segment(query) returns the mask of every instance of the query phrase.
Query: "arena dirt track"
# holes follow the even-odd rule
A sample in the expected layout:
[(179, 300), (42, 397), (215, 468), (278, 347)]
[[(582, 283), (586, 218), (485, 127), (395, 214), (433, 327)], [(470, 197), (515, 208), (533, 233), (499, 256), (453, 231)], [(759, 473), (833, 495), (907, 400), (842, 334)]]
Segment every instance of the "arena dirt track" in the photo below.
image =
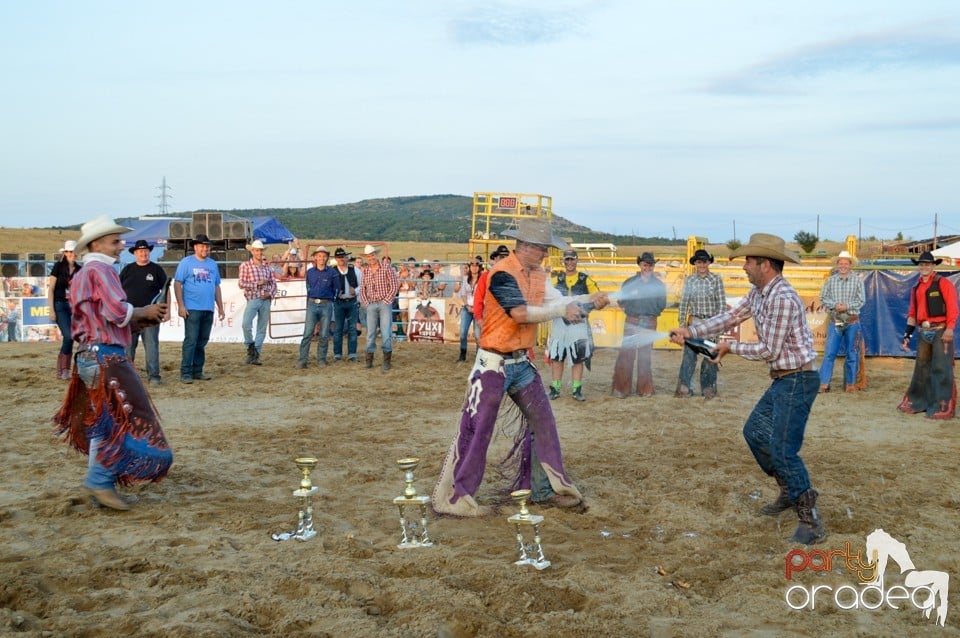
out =
[[(880, 527), (905, 543), (917, 568), (947, 571), (953, 578), (947, 627), (942, 629), (909, 605), (875, 612), (838, 610), (830, 599), (812, 611), (790, 611), (785, 602), (784, 560), (796, 519), (790, 511), (779, 520), (753, 515), (776, 486), (757, 469), (739, 431), (767, 381), (763, 366), (728, 357), (720, 373), (720, 396), (712, 402), (673, 399), (679, 353), (654, 352), (657, 396), (616, 400), (606, 397), (615, 352), (600, 351), (585, 382), (585, 405), (565, 396), (555, 402), (567, 469), (590, 503), (586, 514), (545, 509), (544, 546), (554, 566), (542, 572), (513, 566), (513, 532), (503, 515), (473, 520), (431, 517), (430, 526), (438, 546), (423, 550), (398, 550), (398, 521), (391, 500), (404, 486), (394, 460), (413, 455), (423, 458), (416, 487), (429, 494), (456, 425), (468, 368), (455, 363), (457, 347), (398, 344), (391, 373), (344, 363), (295, 375), (295, 346), (266, 346), (263, 367), (242, 366), (242, 345), (213, 344), (208, 352), (210, 383), (178, 384), (179, 344), (161, 343), (164, 386), (152, 390), (176, 459), (164, 482), (134, 489), (141, 501), (127, 514), (92, 509), (79, 490), (86, 462), (52, 436), (49, 421), (62, 399), (66, 384), (54, 379), (57, 344), (2, 344), (0, 362), (3, 445), (0, 472), (0, 633), (33, 636), (551, 636), (875, 636), (960, 635), (957, 454), (958, 422), (934, 422), (895, 411), (912, 368), (912, 360), (868, 359), (869, 391), (854, 395), (822, 394), (814, 406), (803, 454), (821, 495), (820, 510), (831, 536), (821, 548), (862, 547), (865, 535)], [(294, 457), (319, 456), (322, 465), (312, 475), (320, 490), (315, 519), (321, 535), (308, 543), (271, 541), (270, 533), (291, 530), (296, 522)], [(857, 583), (849, 572), (820, 574), (807, 571), (793, 577), (800, 585)], [(491, 467), (480, 495), (481, 503), (497, 500), (500, 485)], [(492, 463), (507, 449), (501, 437), (492, 447)], [(891, 564), (887, 580), (900, 578)]]

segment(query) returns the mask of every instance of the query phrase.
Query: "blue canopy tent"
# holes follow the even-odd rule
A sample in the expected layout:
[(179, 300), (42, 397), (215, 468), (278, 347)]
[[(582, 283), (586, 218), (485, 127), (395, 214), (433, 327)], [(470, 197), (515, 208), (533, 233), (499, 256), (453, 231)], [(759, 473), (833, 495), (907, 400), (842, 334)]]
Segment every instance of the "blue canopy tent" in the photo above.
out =
[(254, 238), (259, 239), (266, 244), (285, 244), (296, 237), (281, 223), (275, 217), (269, 216), (262, 216), (249, 218), (253, 225), (253, 234)]

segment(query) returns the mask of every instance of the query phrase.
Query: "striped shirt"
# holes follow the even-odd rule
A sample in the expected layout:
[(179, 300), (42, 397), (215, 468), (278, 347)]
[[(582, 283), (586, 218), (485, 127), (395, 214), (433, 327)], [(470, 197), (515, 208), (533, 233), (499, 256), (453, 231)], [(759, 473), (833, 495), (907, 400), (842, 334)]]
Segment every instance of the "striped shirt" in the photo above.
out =
[(72, 311), (71, 333), (74, 340), (83, 344), (101, 344), (127, 346), (131, 340), (131, 330), (128, 324), (132, 316), (134, 307), (126, 301), (126, 296), (117, 273), (113, 265), (114, 259), (100, 253), (90, 253), (84, 259), (84, 267), (76, 271), (69, 290), (69, 299)]
[(399, 289), (399, 282), (396, 272), (392, 267), (382, 265), (375, 270), (365, 265), (361, 269), (362, 275), (360, 286), (360, 303), (365, 306), (374, 303), (392, 304)]
[(693, 275), (685, 279), (679, 308), (678, 322), (681, 327), (686, 325), (688, 316), (701, 319), (712, 317), (723, 312), (726, 306), (725, 291), (721, 275), (708, 272), (705, 276)]
[(820, 299), (829, 312), (833, 312), (836, 304), (845, 304), (847, 308), (846, 313), (854, 316), (860, 314), (860, 310), (865, 303), (865, 294), (863, 281), (859, 276), (851, 272), (844, 278), (839, 273), (835, 273), (826, 279), (820, 295)]
[(795, 370), (817, 358), (813, 345), (813, 335), (806, 321), (806, 311), (798, 294), (781, 275), (777, 275), (761, 290), (755, 287), (733, 308), (721, 314), (689, 327), (691, 335), (696, 338), (726, 331), (753, 317), (758, 341), (750, 343), (734, 342), (729, 351), (749, 360), (766, 361), (772, 371)]
[[(258, 264), (251, 259), (240, 265), (238, 285), (243, 291), (245, 298), (249, 300), (275, 297), (277, 291), (276, 274), (272, 267), (265, 262)], [(261, 280), (266, 280), (266, 284), (260, 285)]]

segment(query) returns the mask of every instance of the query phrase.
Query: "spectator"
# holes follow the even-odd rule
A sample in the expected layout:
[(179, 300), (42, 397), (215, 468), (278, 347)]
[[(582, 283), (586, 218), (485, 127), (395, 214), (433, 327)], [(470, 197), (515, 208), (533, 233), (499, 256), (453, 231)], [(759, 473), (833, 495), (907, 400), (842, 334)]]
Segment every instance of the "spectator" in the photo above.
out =
[(301, 260), (300, 249), (300, 244), (298, 239), (294, 239), (289, 243), (287, 251), (285, 251), (280, 260), (281, 264), (280, 279), (293, 279), (304, 278), (305, 275), (304, 264)]
[(175, 274), (174, 288), (179, 310), (179, 316), (184, 319), (184, 337), (180, 370), (180, 382), (186, 384), (191, 384), (196, 380), (209, 380), (213, 378), (203, 371), (205, 363), (205, 349), (213, 325), (215, 305), (219, 312), (219, 318), (222, 322), (225, 318), (220, 286), (220, 277), (218, 267), (215, 261), (209, 257), (210, 239), (204, 234), (198, 234), (193, 243), (193, 255), (185, 257), (179, 264)]
[[(136, 308), (146, 307), (156, 303), (169, 304), (167, 288), (168, 277), (164, 269), (150, 259), (153, 246), (144, 240), (139, 240), (129, 250), (137, 260), (126, 265), (120, 273), (120, 280), (128, 301)], [(154, 325), (146, 325), (132, 332), (130, 344), (126, 348), (126, 354), (131, 364), (134, 364), (138, 341), (142, 338), (144, 346), (148, 383), (158, 386), (161, 382), (159, 355), (159, 335), (160, 323)], [(165, 315), (160, 321), (167, 320)]]
[(458, 362), (465, 362), (469, 332), (471, 324), (473, 325), (475, 340), (479, 342), (480, 330), (479, 325), (474, 319), (474, 297), (475, 289), (483, 270), (481, 264), (475, 260), (467, 264), (467, 272), (459, 283), (457, 293), (462, 301), (460, 317), (460, 350)]
[[(244, 364), (261, 365), (261, 354), (270, 318), (272, 302), (277, 292), (276, 274), (264, 259), (264, 243), (257, 239), (248, 247), (252, 258), (240, 265), (238, 284), (244, 294), (246, 301), (242, 322), (242, 328), (247, 354)], [(257, 321), (257, 331), (255, 337), (252, 328), (254, 317)]]
[[(666, 287), (654, 273), (655, 258), (651, 252), (643, 252), (636, 262), (640, 268), (639, 273), (623, 282), (621, 289), (631, 289), (639, 292), (619, 301), (619, 305), (625, 313), (624, 340), (633, 335), (639, 334), (642, 329), (655, 330), (659, 316), (666, 306)], [(612, 395), (617, 398), (623, 398), (632, 392), (633, 367), (636, 363), (636, 394), (643, 397), (652, 396), (655, 392), (652, 370), (652, 343), (641, 347), (631, 346), (621, 347), (615, 365), (612, 386)]]
[(339, 279), (339, 295), (335, 302), (333, 310), (333, 319), (334, 327), (333, 342), (334, 361), (339, 361), (343, 359), (343, 334), (347, 333), (347, 361), (357, 362), (357, 339), (359, 332), (358, 316), (359, 311), (358, 296), (362, 278), (362, 274), (353, 264), (352, 259), (348, 262), (350, 255), (343, 247), (338, 247), (335, 251), (334, 256), (337, 264), (336, 269)]
[(376, 347), (376, 337), (378, 328), (381, 336), (381, 346), (383, 354), (383, 371), (389, 371), (392, 366), (393, 334), (392, 327), (392, 304), (400, 286), (395, 270), (384, 267), (378, 257), (378, 249), (368, 243), (364, 250), (365, 265), (362, 269), (362, 279), (360, 291), (360, 301), (366, 315), (366, 334), (365, 364), (366, 368), (372, 368)]
[(58, 378), (66, 380), (70, 378), (74, 342), (71, 335), (71, 312), (68, 299), (69, 287), (74, 275), (81, 266), (75, 255), (76, 241), (68, 240), (60, 250), (61, 258), (53, 265), (48, 279), (47, 288), (48, 306), (51, 317), (59, 328), (61, 336), (61, 347), (58, 355), (57, 370)]
[(6, 312), (3, 319), (6, 326), (6, 336), (8, 342), (14, 342), (19, 341), (19, 329), (20, 315), (19, 300), (9, 297), (6, 301)]
[(301, 370), (307, 367), (313, 338), (316, 330), (318, 339), (317, 354), (317, 365), (326, 368), (330, 330), (330, 324), (333, 314), (334, 303), (341, 293), (339, 273), (328, 265), (329, 251), (325, 246), (319, 246), (313, 250), (314, 266), (306, 272), (307, 305), (304, 331), (299, 350), (299, 357), (296, 367)]

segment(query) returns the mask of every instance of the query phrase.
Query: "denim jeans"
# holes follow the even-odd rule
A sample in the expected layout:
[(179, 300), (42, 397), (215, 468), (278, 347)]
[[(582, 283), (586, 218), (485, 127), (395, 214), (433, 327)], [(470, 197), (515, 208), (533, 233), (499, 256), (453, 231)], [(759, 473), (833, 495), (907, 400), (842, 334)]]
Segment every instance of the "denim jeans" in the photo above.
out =
[(859, 322), (848, 324), (842, 331), (838, 330), (833, 322), (828, 322), (827, 334), (822, 362), (820, 370), (820, 381), (822, 385), (829, 385), (833, 374), (835, 358), (841, 353), (845, 353), (844, 374), (844, 385), (849, 386), (855, 384), (859, 365), (859, 353), (856, 347), (857, 339), (861, 331), (861, 327)]
[(338, 360), (343, 357), (343, 336), (346, 328), (348, 358), (355, 359), (357, 355), (357, 347), (358, 337), (357, 333), (358, 311), (358, 303), (354, 298), (345, 300), (338, 300), (334, 303), (333, 312), (334, 329), (333, 342), (333, 348), (334, 358)]
[[(688, 347), (685, 346), (679, 374), (679, 382), (683, 385), (692, 390), (692, 378), (696, 369), (698, 355)], [(708, 358), (703, 357), (700, 368), (700, 379), (699, 377), (701, 395), (708, 388), (712, 388), (716, 389), (717, 383), (717, 365), (710, 362)]]
[(379, 328), (381, 338), (381, 345), (383, 353), (392, 352), (393, 346), (392, 315), (392, 308), (391, 304), (377, 302), (369, 304), (365, 309), (366, 321), (366, 344), (365, 353), (374, 354), (376, 350), (376, 335)]
[(806, 371), (793, 374), (774, 380), (752, 411), (743, 429), (743, 435), (761, 469), (770, 476), (777, 474), (786, 482), (789, 498), (795, 500), (810, 487), (809, 474), (799, 454), (810, 410), (818, 394), (820, 379), (818, 371)]
[(182, 346), (182, 356), (180, 370), (181, 378), (198, 378), (202, 376), (205, 362), (205, 347), (208, 342), (214, 319), (213, 311), (190, 310), (184, 321), (184, 340)]
[(159, 325), (141, 328), (139, 332), (133, 332), (130, 345), (126, 349), (126, 355), (132, 365), (134, 363), (138, 342), (142, 338), (145, 353), (147, 374), (150, 379), (160, 379), (159, 350)]
[(460, 313), (460, 330), (459, 334), (460, 342), (460, 350), (465, 351), (467, 348), (470, 325), (473, 324), (475, 341), (478, 341), (480, 336), (480, 329), (474, 318), (473, 313), (463, 306)]
[[(244, 341), (244, 345), (248, 347), (253, 343), (258, 353), (262, 351), (262, 345), (265, 339), (270, 317), (272, 299), (268, 298), (258, 298), (247, 301), (242, 318), (242, 328)], [(254, 338), (252, 331), (253, 318), (256, 317), (257, 323), (256, 337)]]
[(329, 334), (334, 302), (332, 300), (320, 303), (308, 300), (306, 309), (304, 331), (299, 350), (299, 360), (306, 363), (309, 359), (310, 349), (316, 327), (319, 323), (317, 361), (326, 361), (328, 350)]
[[(97, 435), (89, 438), (88, 472), (83, 484), (87, 487), (95, 490), (104, 489), (113, 489), (116, 481), (116, 474), (97, 461), (97, 454), (100, 446), (106, 437), (102, 435)], [(80, 353), (77, 359), (77, 372), (80, 379), (89, 390), (95, 388), (100, 371), (100, 364), (99, 357), (91, 352)]]
[(60, 350), (60, 354), (68, 355), (72, 355), (74, 343), (71, 334), (71, 319), (72, 313), (69, 302), (65, 301), (57, 301), (53, 304), (56, 316), (56, 323), (62, 336), (62, 341)]

